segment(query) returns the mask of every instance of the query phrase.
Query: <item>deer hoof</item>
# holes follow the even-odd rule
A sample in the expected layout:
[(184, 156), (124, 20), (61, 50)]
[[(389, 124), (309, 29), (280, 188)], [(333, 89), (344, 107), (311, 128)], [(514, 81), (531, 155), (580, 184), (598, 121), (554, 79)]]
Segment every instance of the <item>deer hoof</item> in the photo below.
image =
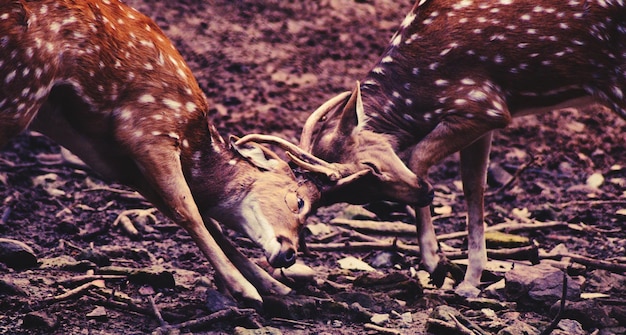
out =
[(477, 298), (480, 292), (480, 289), (479, 289), (473, 285), (465, 281), (464, 281), (459, 284), (455, 290), (455, 294), (466, 298)]

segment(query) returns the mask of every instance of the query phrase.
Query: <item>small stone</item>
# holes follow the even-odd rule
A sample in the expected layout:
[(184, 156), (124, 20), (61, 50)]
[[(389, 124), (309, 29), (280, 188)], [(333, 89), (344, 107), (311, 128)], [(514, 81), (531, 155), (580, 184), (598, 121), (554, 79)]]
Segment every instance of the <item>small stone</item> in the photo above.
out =
[(535, 335), (540, 334), (540, 331), (536, 328), (528, 324), (518, 320), (514, 320), (512, 324), (500, 330), (496, 335)]
[(249, 329), (241, 327), (235, 327), (233, 335), (282, 335), (283, 333), (277, 328), (267, 326), (256, 329)]
[(229, 298), (219, 292), (215, 290), (209, 289), (206, 293), (206, 306), (209, 312), (212, 313), (225, 309), (229, 307), (236, 307), (236, 303)]
[(370, 319), (371, 322), (378, 325), (381, 325), (389, 321), (389, 314), (382, 314), (374, 313)]
[(96, 320), (103, 321), (107, 319), (107, 313), (105, 308), (101, 306), (98, 306), (90, 312), (86, 314), (87, 319), (92, 319)]
[(23, 319), (23, 327), (28, 329), (32, 329), (34, 328), (46, 330), (48, 331), (53, 330), (58, 327), (58, 320), (53, 316), (51, 316), (45, 313), (40, 311), (32, 312), (25, 315)]
[(37, 266), (37, 258), (32, 248), (22, 242), (16, 240), (4, 238), (0, 238), (0, 262), (11, 268), (18, 270), (30, 268)]

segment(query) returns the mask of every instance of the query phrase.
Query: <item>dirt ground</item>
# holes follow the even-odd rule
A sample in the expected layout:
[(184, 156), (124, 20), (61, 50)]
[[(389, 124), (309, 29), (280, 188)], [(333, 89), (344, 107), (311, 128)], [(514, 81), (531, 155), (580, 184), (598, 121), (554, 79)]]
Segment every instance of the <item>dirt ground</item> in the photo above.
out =
[[(22, 134), (0, 151), (1, 237), (19, 240), (33, 248), (43, 266), (19, 271), (0, 264), (0, 334), (149, 334), (159, 327), (159, 321), (148, 312), (150, 297), (170, 325), (200, 318), (214, 311), (205, 301), (215, 293), (212, 270), (186, 233), (158, 214), (154, 227), (137, 239), (112, 223), (124, 209), (151, 208), (147, 203), (128, 194), (123, 186), (101, 180), (92, 172), (60, 160), (60, 148), (42, 136)], [(303, 123), (314, 109), (333, 95), (348, 89), (369, 70), (412, 5), (412, 1), (371, 0), (267, 1), (242, 0), (180, 1), (130, 0), (130, 4), (155, 20), (182, 53), (211, 102), (211, 117), (223, 135), (257, 132), (279, 135), (296, 143)], [(626, 236), (626, 122), (599, 106), (515, 120), (512, 126), (495, 134), (491, 165), (514, 175), (513, 183), (498, 191), (498, 181), (489, 179), (492, 193), (486, 198), (487, 224), (508, 222), (559, 222), (567, 225), (518, 232), (546, 250), (563, 243), (570, 252), (599, 260), (616, 260), (625, 264)], [(414, 253), (347, 249), (317, 252), (299, 259), (317, 272), (317, 282), (298, 288), (296, 298), (313, 303), (294, 311), (279, 311), (281, 297), (271, 297), (266, 309), (250, 317), (228, 317), (192, 331), (198, 334), (232, 334), (236, 327), (272, 326), (287, 334), (342, 334), (385, 333), (365, 328), (367, 313), (390, 314), (390, 320), (380, 325), (405, 334), (425, 334), (427, 318), (434, 306), (450, 305), (481, 324), (486, 331), (496, 333), (504, 325), (485, 322), (485, 310), (472, 308), (452, 297), (447, 290), (416, 285), (396, 291), (377, 287), (358, 287), (353, 281), (363, 273), (340, 268), (337, 261), (350, 255), (368, 261), (391, 254), (391, 260), (377, 267), (380, 273), (409, 277), (420, 261)], [(59, 283), (106, 264), (130, 268), (162, 268), (174, 273), (175, 285), (150, 280), (108, 280), (106, 286), (127, 295), (144, 308), (142, 313), (90, 294), (43, 305), (41, 301), (68, 290)], [(458, 158), (454, 155), (432, 169), (430, 177), (436, 191), (437, 232), (441, 234), (464, 230), (465, 207), (459, 183)], [(625, 276), (603, 274), (588, 267), (579, 273), (585, 281), (583, 292), (606, 294), (606, 305), (626, 306)], [(554, 316), (546, 306), (514, 304), (497, 312), (493, 320), (520, 319), (543, 330)], [(344, 205), (323, 209), (308, 220), (310, 224), (322, 223), (328, 234), (307, 237), (308, 244), (342, 242), (352, 238), (337, 226), (324, 224), (346, 212)], [(410, 221), (406, 215), (392, 206), (380, 207), (377, 219)], [(231, 233), (236, 243), (254, 259), (262, 256), (246, 239)], [(445, 241), (452, 248), (463, 248), (463, 238)], [(415, 246), (415, 239), (404, 235), (400, 240)], [(92, 313), (103, 304), (107, 315)], [(366, 312), (355, 312), (354, 303), (358, 302)], [(601, 326), (591, 325), (584, 331), (592, 333)], [(44, 324), (30, 320), (39, 314)], [(601, 180), (599, 187), (592, 187), (595, 180)]]

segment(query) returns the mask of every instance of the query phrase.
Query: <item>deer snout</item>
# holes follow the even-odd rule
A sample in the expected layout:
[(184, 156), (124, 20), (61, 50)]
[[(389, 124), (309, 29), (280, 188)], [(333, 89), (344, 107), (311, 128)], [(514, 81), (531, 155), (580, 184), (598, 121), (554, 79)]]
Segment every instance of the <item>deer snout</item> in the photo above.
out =
[(417, 195), (417, 200), (414, 204), (418, 207), (423, 207), (427, 206), (431, 204), (434, 198), (434, 189), (430, 183), (422, 179), (418, 179), (418, 187), (419, 191)]
[(277, 268), (284, 268), (289, 267), (295, 263), (296, 259), (297, 251), (293, 243), (289, 239), (282, 237), (278, 237), (278, 241), (280, 244), (280, 249), (269, 257), (268, 261), (272, 267)]

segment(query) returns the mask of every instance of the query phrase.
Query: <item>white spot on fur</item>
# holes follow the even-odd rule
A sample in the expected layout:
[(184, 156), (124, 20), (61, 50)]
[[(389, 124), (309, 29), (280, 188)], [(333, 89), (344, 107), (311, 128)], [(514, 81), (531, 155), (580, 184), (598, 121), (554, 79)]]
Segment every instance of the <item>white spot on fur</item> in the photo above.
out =
[(180, 109), (182, 105), (180, 102), (167, 98), (166, 98), (162, 100), (165, 105), (170, 108), (176, 110)]
[(141, 103), (151, 103), (155, 102), (155, 98), (151, 95), (149, 94), (145, 94), (141, 96), (138, 101)]

